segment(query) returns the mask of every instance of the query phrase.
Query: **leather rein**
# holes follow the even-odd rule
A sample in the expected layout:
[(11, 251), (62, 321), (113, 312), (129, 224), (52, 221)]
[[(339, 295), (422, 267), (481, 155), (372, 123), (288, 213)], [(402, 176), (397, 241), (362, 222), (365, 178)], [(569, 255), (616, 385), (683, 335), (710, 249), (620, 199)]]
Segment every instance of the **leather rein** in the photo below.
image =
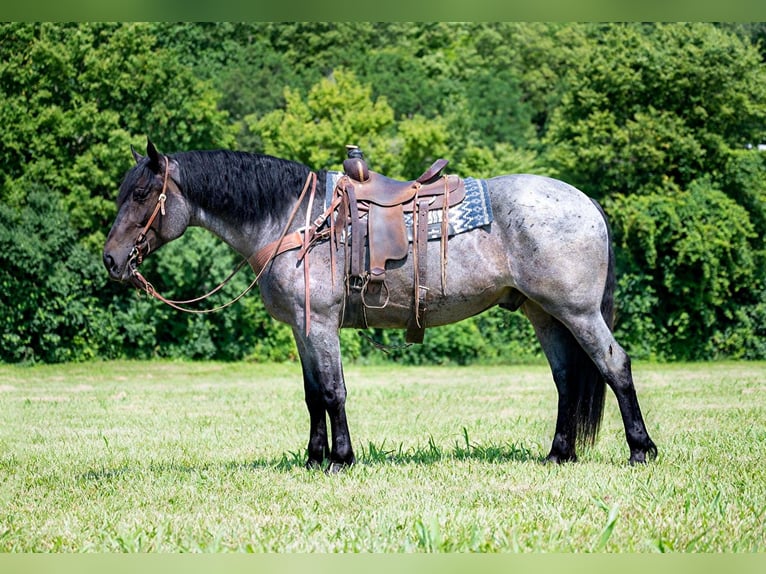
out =
[[(304, 278), (306, 298), (305, 305), (305, 328), (307, 335), (310, 329), (309, 284), (309, 267), (307, 254), (310, 247), (319, 237), (314, 231), (327, 218), (331, 210), (329, 209), (311, 225), (311, 213), (316, 190), (317, 177), (314, 171), (310, 171), (299, 197), (278, 240), (270, 243), (247, 259), (243, 259), (223, 281), (209, 292), (196, 298), (185, 300), (173, 300), (162, 296), (146, 278), (137, 269), (151, 249), (146, 235), (160, 214), (164, 216), (166, 212), (165, 204), (167, 197), (169, 158), (165, 157), (165, 167), (163, 179), (163, 186), (152, 214), (136, 238), (128, 260), (133, 285), (150, 296), (180, 311), (197, 314), (204, 314), (219, 311), (237, 302), (256, 285), (269, 265), (276, 256), (288, 250), (304, 247), (298, 258), (304, 258)], [(210, 309), (193, 309), (185, 306), (205, 300), (222, 289), (248, 262), (256, 273), (255, 279), (238, 295), (228, 302)], [(287, 233), (309, 189), (311, 190), (306, 214), (306, 226), (301, 230), (289, 234)]]

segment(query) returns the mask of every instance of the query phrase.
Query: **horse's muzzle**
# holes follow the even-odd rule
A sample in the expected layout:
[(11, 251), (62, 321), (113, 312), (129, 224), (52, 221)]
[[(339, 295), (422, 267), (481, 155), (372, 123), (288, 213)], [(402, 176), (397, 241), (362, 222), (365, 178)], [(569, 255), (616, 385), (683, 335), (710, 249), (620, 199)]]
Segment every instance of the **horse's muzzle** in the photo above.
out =
[(110, 253), (105, 251), (103, 255), (103, 262), (105, 267), (109, 274), (110, 279), (115, 281), (124, 282), (129, 281), (132, 275), (132, 269), (129, 262), (122, 266), (118, 264)]

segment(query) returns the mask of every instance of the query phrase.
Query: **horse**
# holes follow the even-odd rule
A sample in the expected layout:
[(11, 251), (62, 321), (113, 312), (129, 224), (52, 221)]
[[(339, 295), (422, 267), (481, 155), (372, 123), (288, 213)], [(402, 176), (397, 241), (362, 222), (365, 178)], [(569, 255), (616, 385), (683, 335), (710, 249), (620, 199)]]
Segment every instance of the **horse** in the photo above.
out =
[[(347, 396), (339, 340), (339, 328), (405, 328), (411, 318), (412, 302), (413, 253), (386, 266), (387, 305), (366, 307), (363, 319), (343, 319), (349, 291), (343, 263), (346, 252), (330, 239), (320, 237), (310, 247), (313, 264), (308, 273), (308, 259), (292, 247), (270, 250), (288, 234), (302, 235), (301, 224), (322, 215), (323, 204), (305, 192), (311, 180), (321, 198), (326, 192), (326, 172), (289, 160), (256, 153), (224, 150), (184, 151), (164, 155), (147, 139), (146, 156), (131, 148), (136, 164), (126, 172), (119, 188), (116, 217), (104, 245), (103, 261), (111, 279), (148, 289), (137, 268), (144, 256), (181, 236), (189, 226), (199, 226), (215, 234), (247, 261), (265, 250), (270, 254), (256, 279), (264, 305), (272, 317), (291, 326), (298, 351), (310, 424), (306, 466), (335, 472), (356, 463), (345, 408)], [(506, 174), (485, 179), (493, 215), (492, 223), (450, 237), (443, 286), (434, 272), (421, 279), (428, 292), (427, 328), (454, 323), (496, 306), (512, 311), (520, 309), (530, 321), (550, 367), (558, 398), (555, 431), (546, 463), (576, 462), (578, 447), (593, 445), (601, 425), (606, 385), (611, 388), (619, 405), (632, 465), (657, 457), (657, 448), (646, 430), (633, 381), (630, 358), (613, 334), (615, 272), (611, 233), (606, 215), (597, 202), (566, 182), (540, 175)], [(437, 269), (443, 262), (438, 249), (427, 252), (429, 269)]]

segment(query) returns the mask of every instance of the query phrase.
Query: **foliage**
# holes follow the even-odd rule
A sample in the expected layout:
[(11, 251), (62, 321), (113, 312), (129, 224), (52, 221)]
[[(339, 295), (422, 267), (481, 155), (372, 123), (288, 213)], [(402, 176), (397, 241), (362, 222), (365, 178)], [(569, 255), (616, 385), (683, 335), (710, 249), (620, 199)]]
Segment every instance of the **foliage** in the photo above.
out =
[(337, 168), (345, 157), (345, 144), (355, 144), (374, 155), (378, 149), (384, 147), (385, 136), (380, 133), (393, 125), (393, 112), (384, 99), (372, 101), (370, 88), (355, 81), (354, 74), (337, 69), (331, 77), (323, 79), (310, 90), (305, 102), (300, 93), (288, 87), (284, 90), (285, 110), (276, 110), (260, 118), (250, 115), (245, 118), (246, 126), (258, 135), (260, 140), (264, 142), (264, 151), (269, 154), (299, 161), (316, 169)]
[(689, 191), (667, 194), (616, 196), (608, 203), (621, 256), (620, 267), (628, 272), (622, 282), (621, 300), (633, 301), (628, 339), (647, 343), (647, 337), (655, 339), (654, 348), (660, 357), (670, 359), (699, 359), (718, 354), (710, 342), (714, 335), (730, 326), (739, 307), (750, 300), (763, 286), (759, 282), (759, 257), (751, 243), (755, 233), (746, 210), (705, 181), (692, 182)]
[(114, 215), (113, 198), (117, 182), (132, 160), (128, 146), (150, 135), (158, 144), (170, 150), (194, 147), (228, 146), (233, 143), (231, 128), (225, 122), (226, 115), (217, 108), (216, 94), (189, 69), (181, 67), (171, 53), (155, 50), (157, 41), (146, 24), (39, 24), (5, 23), (0, 26), (0, 119), (4, 126), (0, 147), (0, 199), (11, 204), (22, 203), (28, 182), (36, 182), (62, 195), (79, 238), (91, 236), (90, 245), (103, 245), (104, 232)]
[(24, 206), (18, 208), (0, 203), (0, 332), (0, 359), (4, 362), (55, 362), (90, 359), (110, 353), (114, 341), (102, 340), (102, 330), (109, 330), (111, 319), (108, 312), (99, 301), (98, 290), (103, 283), (103, 270), (76, 241), (74, 232), (58, 196), (44, 189), (33, 188), (26, 194)]
[(729, 149), (741, 148), (766, 136), (766, 81), (757, 52), (740, 39), (709, 24), (672, 25), (668, 24), (638, 25), (627, 24), (590, 27), (591, 43), (574, 52), (566, 80), (567, 89), (553, 114), (546, 138), (550, 160), (563, 177), (598, 199), (616, 193), (655, 193), (672, 187), (684, 189), (694, 180), (705, 175), (715, 176), (725, 170)]
[[(315, 168), (339, 169), (348, 142), (361, 145), (373, 169), (394, 177), (415, 178), (437, 157), (448, 158), (451, 172), (481, 177), (513, 172), (541, 173), (567, 180), (603, 202), (614, 225), (618, 267), (618, 337), (634, 356), (653, 358), (764, 357), (766, 293), (766, 155), (756, 147), (766, 141), (766, 89), (762, 24), (349, 22), (149, 23), (0, 23), (0, 196), (3, 254), (2, 361), (64, 361), (119, 357), (190, 357), (202, 359), (296, 360), (290, 329), (269, 318), (255, 290), (239, 304), (213, 315), (184, 316), (106, 280), (99, 254), (115, 212), (114, 195), (122, 174), (132, 164), (128, 144), (140, 146), (149, 135), (163, 151), (225, 147), (264, 152), (305, 162)], [(427, 331), (425, 346), (381, 354), (373, 343), (353, 331), (341, 333), (345, 357), (364, 362), (440, 363), (509, 362), (541, 358), (532, 330), (522, 315), (495, 309), (465, 322)], [(237, 261), (216, 238), (193, 230), (145, 262), (145, 273), (168, 297), (196, 296), (223, 278)], [(365, 333), (396, 348), (404, 340), (401, 332)], [(233, 281), (229, 296), (246, 287), (252, 276), (244, 272)]]

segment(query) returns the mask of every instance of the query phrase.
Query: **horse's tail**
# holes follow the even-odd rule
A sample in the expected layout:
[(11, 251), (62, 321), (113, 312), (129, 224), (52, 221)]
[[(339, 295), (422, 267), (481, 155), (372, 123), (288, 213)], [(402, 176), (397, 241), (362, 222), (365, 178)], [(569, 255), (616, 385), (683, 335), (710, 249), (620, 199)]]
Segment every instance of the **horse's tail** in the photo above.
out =
[[(578, 443), (590, 446), (595, 442), (602, 421), (605, 395), (606, 383), (596, 366), (582, 348), (578, 346), (577, 350), (573, 352), (572, 365), (580, 374), (575, 392), (576, 402), (575, 413)], [(614, 317), (614, 297), (616, 281), (615, 274), (615, 258), (612, 246), (612, 232), (605, 213), (599, 203), (592, 200), (602, 216), (607, 228), (607, 238), (608, 260), (607, 275), (600, 308), (602, 316), (609, 328), (613, 329)]]

